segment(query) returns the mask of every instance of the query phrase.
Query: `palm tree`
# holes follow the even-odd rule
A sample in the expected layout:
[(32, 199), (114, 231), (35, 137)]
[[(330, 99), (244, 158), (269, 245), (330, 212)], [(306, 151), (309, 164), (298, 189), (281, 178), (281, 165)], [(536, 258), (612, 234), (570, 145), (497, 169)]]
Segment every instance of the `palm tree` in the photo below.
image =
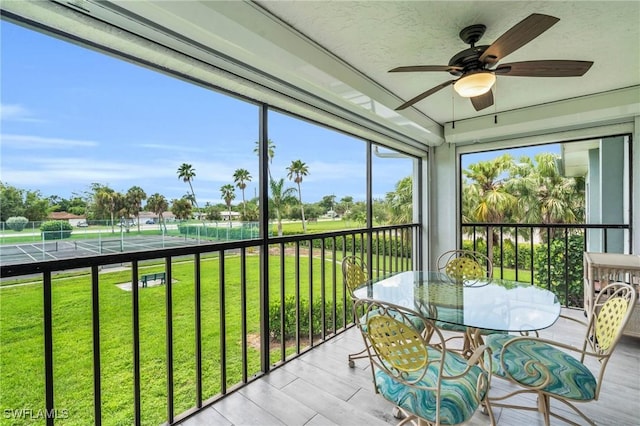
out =
[(278, 234), (278, 236), (282, 236), (282, 213), (290, 197), (292, 197), (296, 189), (291, 187), (284, 190), (284, 178), (282, 178), (277, 181), (270, 180), (271, 198), (271, 205), (276, 215)]
[(166, 224), (163, 217), (163, 213), (168, 210), (169, 206), (167, 201), (165, 197), (158, 193), (154, 193), (148, 198), (147, 202), (146, 209), (153, 212), (158, 215), (159, 222), (161, 223), (164, 229), (166, 233)]
[(304, 206), (302, 202), (301, 193), (301, 182), (303, 181), (303, 177), (308, 175), (308, 167), (305, 163), (300, 160), (293, 160), (288, 168), (287, 166), (288, 173), (287, 177), (291, 180), (297, 184), (298, 190), (298, 200), (300, 205), (302, 221), (303, 229), (303, 233), (306, 233), (306, 223), (305, 219)]
[(522, 157), (519, 163), (513, 166), (506, 187), (517, 199), (516, 217), (519, 222), (528, 223), (574, 223), (584, 220), (584, 186), (582, 180), (561, 176), (557, 169), (556, 164), (557, 155), (550, 153), (540, 153), (535, 156), (535, 163), (528, 157)]
[(231, 203), (235, 198), (235, 187), (231, 184), (226, 184), (221, 187), (220, 190), (223, 198), (227, 206), (229, 215), (228, 214), (229, 219), (229, 223), (230, 227), (232, 226), (231, 219), (232, 221), (231, 214)]
[(402, 179), (396, 183), (395, 191), (386, 194), (386, 201), (389, 211), (389, 218), (390, 224), (400, 224), (411, 223), (413, 217), (412, 213), (413, 201), (413, 186), (412, 177), (409, 176)]
[(339, 203), (339, 207), (342, 211), (343, 215), (349, 212), (351, 204), (352, 206), (353, 204), (353, 197), (351, 196), (345, 196), (341, 198)]
[(255, 222), (259, 220), (259, 206), (254, 202), (250, 202), (246, 204), (245, 211), (243, 214), (242, 219), (242, 220), (248, 222)]
[(122, 208), (123, 198), (122, 194), (116, 192), (112, 189), (107, 187), (101, 187), (95, 194), (95, 201), (98, 208), (105, 210), (109, 212), (111, 221), (112, 233), (116, 232), (115, 231), (114, 226), (114, 221), (116, 212)]
[(138, 232), (140, 232), (140, 225), (139, 214), (142, 208), (142, 201), (148, 197), (145, 192), (140, 186), (132, 186), (127, 192), (126, 196), (127, 203), (129, 207), (129, 211), (136, 217)]
[[(270, 181), (271, 180), (273, 180), (271, 173), (270, 166), (272, 162), (275, 155), (275, 150), (276, 146), (274, 142), (270, 139), (268, 139), (267, 142), (267, 150), (268, 158), (267, 169)], [(259, 141), (256, 141), (255, 144), (254, 153), (256, 153), (256, 155), (260, 156), (260, 148)]]
[(331, 218), (335, 218), (336, 214), (336, 210), (337, 208), (335, 200), (336, 200), (336, 196), (332, 194), (333, 195), (327, 195), (322, 197), (322, 199), (318, 204), (325, 209), (326, 209), (326, 213), (331, 213)]
[(193, 204), (195, 205), (196, 209), (199, 209), (196, 201), (196, 197), (193, 189), (192, 182), (196, 175), (195, 170), (191, 164), (183, 163), (178, 169), (177, 173), (179, 179), (181, 179), (189, 185), (191, 192)]
[(192, 193), (188, 192), (182, 196), (182, 199), (184, 199), (190, 202), (193, 208), (194, 204), (195, 206), (196, 201)]
[[(469, 180), (465, 180), (463, 184), (463, 199), (466, 204), (463, 208), (463, 221), (481, 222), (489, 224), (503, 222), (505, 218), (509, 218), (516, 205), (518, 199), (506, 190), (505, 184), (506, 172), (510, 170), (513, 164), (513, 159), (509, 154), (505, 154), (492, 160), (471, 164), (463, 173)], [(494, 236), (493, 226), (487, 226), (487, 256), (492, 259)]]
[(242, 190), (243, 211), (243, 215), (247, 216), (246, 215), (246, 206), (245, 193), (245, 189), (247, 185), (247, 182), (250, 182), (252, 178), (248, 170), (240, 168), (242, 169), (236, 169), (233, 175), (234, 181), (237, 187)]

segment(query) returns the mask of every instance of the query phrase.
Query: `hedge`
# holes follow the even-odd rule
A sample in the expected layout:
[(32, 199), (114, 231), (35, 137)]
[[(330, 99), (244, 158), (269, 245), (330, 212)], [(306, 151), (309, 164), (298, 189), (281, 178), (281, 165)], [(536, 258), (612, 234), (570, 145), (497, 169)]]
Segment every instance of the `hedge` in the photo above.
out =
[[(494, 267), (502, 267), (510, 269), (516, 269), (516, 258), (515, 245), (511, 239), (505, 239), (502, 248), (502, 254), (500, 245), (494, 245), (492, 262)], [(530, 270), (531, 266), (531, 244), (528, 242), (518, 244), (517, 263), (517, 268), (523, 270)], [(487, 253), (486, 243), (484, 239), (477, 239), (475, 250), (485, 254)], [(474, 250), (472, 241), (465, 240), (463, 243), (463, 249), (468, 250)]]
[[(583, 290), (584, 270), (583, 264), (584, 238), (582, 234), (569, 235), (566, 241), (564, 237), (558, 237), (551, 240), (550, 245), (545, 243), (537, 245), (534, 256), (534, 284), (551, 290), (556, 294), (563, 305), (572, 306), (583, 306), (584, 294)], [(564, 256), (566, 251), (568, 257)], [(565, 264), (567, 267), (565, 272)]]
[[(285, 299), (284, 313), (285, 317), (284, 324), (284, 340), (296, 337), (296, 300), (294, 296), (290, 296)], [(269, 310), (269, 331), (271, 339), (281, 340), (281, 302), (271, 302)], [(303, 337), (309, 336), (309, 302), (305, 299), (300, 300), (299, 316), (300, 336)], [(313, 300), (312, 321), (314, 336), (319, 335), (322, 330), (322, 300)], [(326, 300), (325, 305), (325, 321), (324, 328), (326, 332), (336, 332), (333, 328), (333, 300)], [(336, 310), (336, 328), (340, 328), (344, 327), (343, 318), (343, 307), (341, 303), (337, 303)]]
[(49, 221), (43, 222), (39, 229), (42, 231), (42, 236), (44, 240), (49, 240), (69, 238), (73, 229), (70, 223), (66, 221), (57, 221)]

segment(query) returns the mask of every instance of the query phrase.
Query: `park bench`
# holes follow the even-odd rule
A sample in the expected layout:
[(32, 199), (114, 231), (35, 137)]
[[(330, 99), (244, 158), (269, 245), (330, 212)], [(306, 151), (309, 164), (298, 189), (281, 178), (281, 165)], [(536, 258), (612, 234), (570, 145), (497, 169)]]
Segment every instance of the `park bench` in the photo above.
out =
[(158, 273), (154, 273), (146, 274), (141, 276), (140, 280), (142, 283), (142, 287), (147, 287), (148, 282), (151, 281), (157, 280), (161, 280), (161, 284), (164, 284), (166, 275), (165, 272), (156, 272)]

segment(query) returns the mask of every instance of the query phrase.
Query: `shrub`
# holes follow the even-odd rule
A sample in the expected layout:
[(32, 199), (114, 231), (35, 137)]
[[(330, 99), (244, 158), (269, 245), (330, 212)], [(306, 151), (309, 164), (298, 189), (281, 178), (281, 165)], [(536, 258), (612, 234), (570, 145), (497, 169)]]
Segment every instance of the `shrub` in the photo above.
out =
[[(290, 296), (285, 299), (284, 314), (284, 339), (296, 338), (296, 300), (294, 296)], [(269, 314), (269, 332), (272, 339), (280, 340), (281, 303), (279, 301), (270, 303)], [(309, 302), (305, 299), (300, 300), (299, 316), (300, 336), (305, 337), (309, 336)], [(314, 335), (319, 335), (322, 330), (322, 300), (314, 300), (312, 312), (312, 325)], [(325, 321), (324, 328), (326, 332), (336, 332), (333, 328), (333, 300), (327, 300), (325, 304)], [(336, 307), (336, 328), (340, 328), (344, 325), (342, 319), (342, 304), (338, 303)]]
[(534, 255), (534, 281), (535, 285), (549, 289), (555, 293), (562, 304), (568, 306), (579, 307), (583, 306), (584, 295), (583, 290), (583, 279), (584, 275), (583, 266), (584, 238), (582, 234), (575, 234), (568, 237), (565, 244), (565, 237), (553, 238), (549, 244), (540, 244), (536, 247)]
[[(516, 255), (514, 242), (510, 239), (505, 239), (502, 248), (502, 253), (500, 245), (494, 243), (492, 262), (494, 267), (499, 267), (501, 266), (508, 269), (514, 269), (516, 266)], [(518, 269), (530, 270), (531, 265), (531, 248), (530, 243), (518, 243), (517, 264)], [(475, 250), (485, 254), (487, 253), (486, 242), (482, 239), (478, 239), (476, 242), (476, 248)], [(463, 249), (468, 250), (473, 250), (473, 242), (468, 240), (463, 240)]]
[[(401, 257), (409, 257), (412, 251), (411, 237), (407, 232), (402, 238), (391, 238), (387, 235), (386, 237), (374, 235), (372, 239), (372, 253), (374, 256), (380, 254), (391, 255)], [(355, 238), (348, 237), (345, 239), (339, 237), (335, 239), (335, 248), (337, 252), (354, 253), (359, 253), (366, 252), (367, 244), (367, 236)], [(327, 250), (334, 250), (334, 238), (326, 238), (324, 242), (324, 248)], [(321, 249), (321, 239), (313, 239), (313, 249)]]
[(26, 226), (29, 221), (26, 217), (21, 216), (17, 216), (15, 217), (9, 217), (6, 222), (6, 226), (10, 229), (19, 232), (23, 230)]
[(47, 221), (42, 223), (40, 229), (42, 232), (43, 239), (48, 240), (68, 238), (71, 236), (72, 228), (71, 224), (66, 221)]

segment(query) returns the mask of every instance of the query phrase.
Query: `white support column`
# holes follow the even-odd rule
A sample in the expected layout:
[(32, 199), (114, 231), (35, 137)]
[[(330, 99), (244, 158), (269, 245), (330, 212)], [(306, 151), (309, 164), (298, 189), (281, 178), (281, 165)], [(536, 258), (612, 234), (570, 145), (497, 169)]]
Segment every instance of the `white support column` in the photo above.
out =
[(634, 122), (634, 126), (632, 146), (632, 174), (631, 178), (632, 182), (632, 215), (631, 222), (633, 234), (632, 235), (632, 245), (633, 243), (632, 254), (640, 254), (640, 116), (636, 116)]
[(429, 263), (424, 265), (431, 269), (435, 268), (435, 261), (440, 253), (451, 249), (455, 249), (459, 238), (458, 234), (459, 224), (459, 211), (457, 190), (458, 186), (458, 175), (455, 144), (443, 144), (433, 149), (433, 153), (430, 157), (431, 179), (429, 183), (430, 199), (429, 207), (430, 217), (429, 224), (430, 228)]

